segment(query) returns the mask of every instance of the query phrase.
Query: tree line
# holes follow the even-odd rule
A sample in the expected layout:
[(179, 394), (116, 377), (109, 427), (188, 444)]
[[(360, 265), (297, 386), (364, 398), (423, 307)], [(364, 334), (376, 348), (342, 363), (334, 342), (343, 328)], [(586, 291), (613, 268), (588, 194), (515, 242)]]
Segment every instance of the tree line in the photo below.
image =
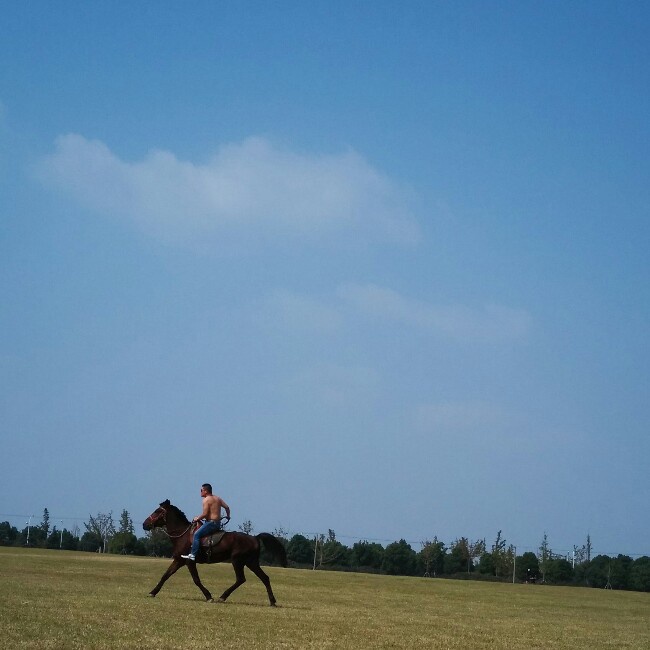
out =
[(28, 525), (21, 531), (6, 521), (0, 523), (0, 545), (11, 546), (22, 546), (92, 552), (164, 557), (171, 557), (172, 545), (164, 530), (157, 528), (141, 538), (136, 537), (132, 519), (127, 510), (123, 510), (116, 525), (112, 512), (90, 515), (88, 521), (83, 524), (85, 529), (83, 533), (77, 525), (71, 530), (64, 528), (57, 528), (56, 524), (51, 525), (49, 511), (45, 507), (42, 520), (39, 524)]
[[(545, 532), (537, 552), (528, 552), (518, 555), (514, 546), (507, 543), (500, 530), (491, 545), (485, 539), (471, 540), (463, 536), (446, 545), (436, 537), (421, 542), (417, 551), (404, 538), (384, 546), (376, 542), (361, 540), (348, 547), (341, 543), (332, 529), (326, 534), (310, 536), (299, 534), (291, 535), (281, 528), (272, 531), (285, 545), (290, 566), (323, 570), (353, 571), (398, 575), (581, 586), (641, 591), (650, 591), (650, 556), (634, 558), (620, 554), (614, 558), (603, 554), (592, 557), (592, 544), (589, 534), (584, 545), (574, 547), (570, 555), (554, 553)], [(86, 530), (58, 528), (50, 523), (49, 511), (45, 508), (41, 522), (20, 531), (7, 521), (0, 523), (0, 545), (41, 547), (55, 549), (162, 557), (171, 557), (172, 543), (163, 529), (153, 529), (140, 538), (136, 537), (133, 522), (127, 510), (123, 510), (116, 524), (111, 513), (98, 513), (83, 524)], [(248, 520), (238, 527), (240, 531), (254, 535), (253, 524)], [(270, 564), (272, 559), (262, 552), (262, 560)]]

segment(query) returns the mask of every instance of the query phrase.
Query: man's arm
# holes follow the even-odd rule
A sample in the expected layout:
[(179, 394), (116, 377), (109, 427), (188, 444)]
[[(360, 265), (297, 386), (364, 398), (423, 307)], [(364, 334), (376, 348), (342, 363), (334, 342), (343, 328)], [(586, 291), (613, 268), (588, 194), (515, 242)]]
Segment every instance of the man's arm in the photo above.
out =
[(226, 516), (229, 520), (230, 518), (230, 508), (226, 502), (221, 499), (221, 506), (226, 512)]

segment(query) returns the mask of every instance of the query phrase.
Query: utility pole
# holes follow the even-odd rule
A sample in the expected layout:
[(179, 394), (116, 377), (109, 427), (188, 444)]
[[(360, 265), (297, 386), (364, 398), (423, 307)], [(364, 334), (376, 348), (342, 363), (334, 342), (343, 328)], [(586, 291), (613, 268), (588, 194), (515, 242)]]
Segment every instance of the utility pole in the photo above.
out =
[(31, 523), (31, 519), (33, 516), (34, 515), (30, 515), (27, 524), (27, 533), (26, 546), (29, 546), (30, 530)]

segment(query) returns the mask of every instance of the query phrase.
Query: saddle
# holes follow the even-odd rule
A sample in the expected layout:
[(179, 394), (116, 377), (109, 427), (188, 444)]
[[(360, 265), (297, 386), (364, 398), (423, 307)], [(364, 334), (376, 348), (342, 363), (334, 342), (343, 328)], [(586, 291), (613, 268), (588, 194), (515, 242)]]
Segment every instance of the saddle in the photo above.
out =
[[(222, 530), (212, 534), (202, 537), (200, 541), (200, 547), (206, 554), (208, 558), (210, 557), (213, 549), (219, 544), (226, 532)], [(196, 522), (191, 531), (191, 536), (190, 543), (192, 542), (196, 530), (201, 526), (201, 522)]]

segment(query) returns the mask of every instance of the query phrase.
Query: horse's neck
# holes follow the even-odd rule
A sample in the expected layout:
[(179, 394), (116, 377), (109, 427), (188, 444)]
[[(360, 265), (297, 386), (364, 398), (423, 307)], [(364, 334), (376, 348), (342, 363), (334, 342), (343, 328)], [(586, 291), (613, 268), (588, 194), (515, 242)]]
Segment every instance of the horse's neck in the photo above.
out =
[(168, 533), (173, 534), (180, 533), (189, 528), (191, 523), (185, 518), (178, 513), (171, 511), (173, 512), (168, 513), (167, 523), (167, 527)]

